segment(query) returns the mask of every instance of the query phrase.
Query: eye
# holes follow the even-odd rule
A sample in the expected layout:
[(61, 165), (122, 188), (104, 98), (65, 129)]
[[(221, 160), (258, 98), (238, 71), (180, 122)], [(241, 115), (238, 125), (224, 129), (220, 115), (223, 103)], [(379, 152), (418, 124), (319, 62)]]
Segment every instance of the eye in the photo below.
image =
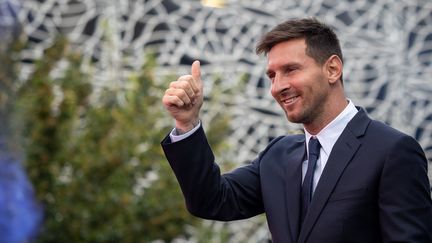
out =
[(273, 72), (268, 72), (267, 75), (268, 78), (273, 81), (275, 76), (275, 73)]
[(284, 73), (290, 73), (294, 71), (298, 70), (298, 67), (294, 66), (288, 66), (290, 67), (286, 67), (284, 71), (286, 72)]
[(282, 71), (284, 75), (288, 75), (292, 73), (293, 72), (297, 71), (301, 69), (301, 65), (300, 65), (296, 63), (291, 63), (286, 65), (285, 64), (282, 68)]

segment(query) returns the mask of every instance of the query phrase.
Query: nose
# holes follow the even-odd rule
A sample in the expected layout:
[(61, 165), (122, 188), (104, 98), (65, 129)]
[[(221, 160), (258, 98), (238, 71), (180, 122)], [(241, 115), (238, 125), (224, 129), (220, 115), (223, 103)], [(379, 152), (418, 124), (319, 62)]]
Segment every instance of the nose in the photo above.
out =
[(274, 97), (276, 96), (284, 90), (290, 89), (289, 88), (289, 84), (288, 82), (284, 82), (283, 78), (279, 74), (275, 74), (275, 75), (272, 81), (271, 88), (271, 93)]

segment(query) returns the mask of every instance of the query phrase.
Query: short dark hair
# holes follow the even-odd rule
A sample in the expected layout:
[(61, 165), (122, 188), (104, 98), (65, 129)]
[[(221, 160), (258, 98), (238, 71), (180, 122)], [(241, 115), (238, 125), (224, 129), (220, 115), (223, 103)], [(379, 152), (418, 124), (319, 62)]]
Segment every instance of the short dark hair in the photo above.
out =
[(343, 63), (343, 58), (341, 49), (338, 38), (335, 33), (330, 27), (314, 18), (303, 18), (301, 19), (295, 19), (286, 21), (276, 26), (262, 37), (258, 43), (256, 49), (256, 53), (259, 54), (263, 53), (266, 54), (270, 51), (272, 47), (279, 43), (294, 39), (305, 39), (306, 46), (306, 54), (314, 59), (318, 63), (322, 65), (333, 55), (337, 55)]

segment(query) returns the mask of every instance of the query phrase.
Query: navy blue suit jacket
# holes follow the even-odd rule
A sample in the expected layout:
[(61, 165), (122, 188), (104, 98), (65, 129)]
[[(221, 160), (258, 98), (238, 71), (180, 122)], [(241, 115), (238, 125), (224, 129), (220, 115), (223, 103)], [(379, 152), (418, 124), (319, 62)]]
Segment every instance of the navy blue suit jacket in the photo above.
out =
[(310, 207), (302, 225), (300, 223), (301, 164), (305, 158), (305, 135), (282, 136), (274, 139), (258, 157), (249, 164), (222, 175), (217, 165), (202, 128), (186, 139), (172, 144), (168, 135), (162, 142), (162, 147), (182, 189), (188, 210), (194, 215), (204, 218), (224, 221), (242, 219), (265, 213), (271, 234), (274, 242), (331, 242), (368, 242), (432, 242), (432, 206), (429, 181), (427, 175), (427, 163), (424, 153), (418, 143), (412, 138), (382, 123), (370, 119), (362, 108), (349, 123), (337, 141), (332, 150), (315, 191)]

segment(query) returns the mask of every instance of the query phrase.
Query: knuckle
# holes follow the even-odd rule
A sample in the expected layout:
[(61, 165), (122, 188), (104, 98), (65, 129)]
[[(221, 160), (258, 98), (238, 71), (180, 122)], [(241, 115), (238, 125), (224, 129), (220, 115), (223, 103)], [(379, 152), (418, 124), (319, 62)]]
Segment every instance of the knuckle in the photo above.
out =
[(187, 92), (183, 89), (181, 89), (180, 91), (179, 89), (180, 95), (182, 95), (183, 97), (187, 96)]
[(184, 80), (180, 81), (179, 81), (178, 85), (180, 85), (178, 86), (184, 89), (188, 87), (189, 86), (189, 82)]
[(172, 102), (168, 97), (164, 97), (162, 100), (162, 102), (165, 106), (169, 106), (173, 103)]
[(192, 75), (183, 75), (179, 77), (178, 80), (179, 81), (190, 81), (192, 79)]

